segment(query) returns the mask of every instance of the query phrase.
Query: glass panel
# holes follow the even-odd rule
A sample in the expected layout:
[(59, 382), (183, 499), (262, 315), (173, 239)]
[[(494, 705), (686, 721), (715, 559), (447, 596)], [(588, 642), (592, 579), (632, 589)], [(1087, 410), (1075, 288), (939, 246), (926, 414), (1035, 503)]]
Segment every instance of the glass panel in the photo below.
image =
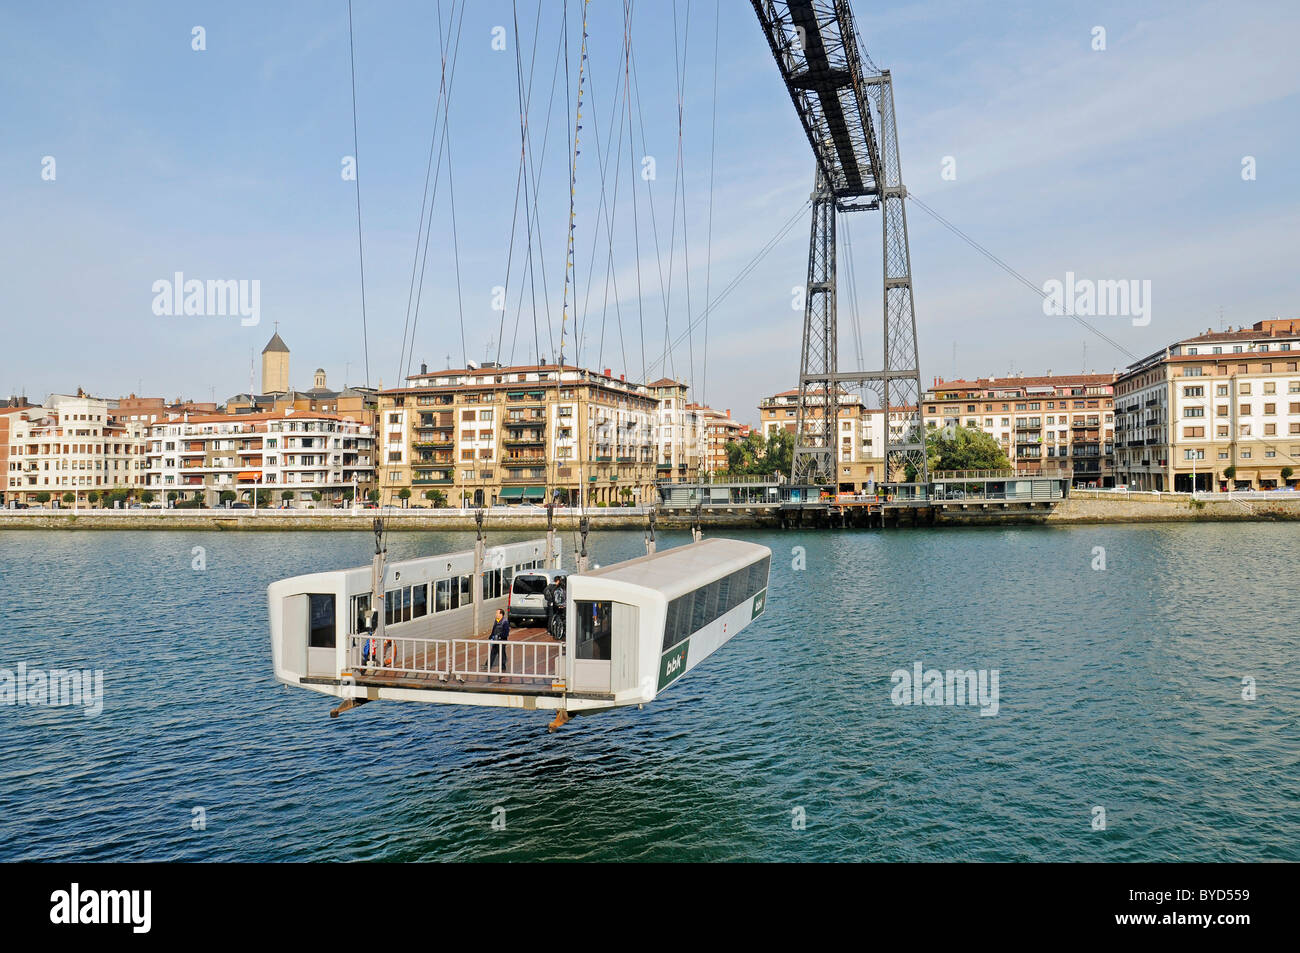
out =
[(447, 579), (437, 580), (436, 587), (436, 612), (448, 611), (451, 607), (451, 580)]
[(584, 660), (603, 660), (608, 661), (611, 657), (611, 630), (612, 608), (610, 601), (577, 601), (576, 606), (578, 629), (576, 644), (576, 658)]
[(314, 648), (335, 648), (335, 597), (331, 594), (309, 594), (309, 647)]
[(353, 626), (352, 630), (353, 634), (365, 631), (371, 603), (371, 595), (367, 593), (353, 597), (353, 605), (354, 609), (352, 619)]
[(425, 616), (428, 608), (427, 603), (428, 587), (424, 584), (412, 588), (412, 618), (419, 618)]
[(460, 577), (460, 607), (469, 606), (472, 602), (472, 594), (471, 590), (472, 584), (472, 574), (468, 574)]

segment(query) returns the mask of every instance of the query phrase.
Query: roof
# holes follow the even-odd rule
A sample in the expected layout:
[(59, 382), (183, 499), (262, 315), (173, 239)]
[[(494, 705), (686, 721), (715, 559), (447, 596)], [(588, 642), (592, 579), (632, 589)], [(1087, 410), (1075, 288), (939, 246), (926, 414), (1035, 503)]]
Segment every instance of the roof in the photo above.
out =
[(264, 354), (270, 352), (281, 352), (288, 353), (289, 349), (277, 332), (276, 332), (264, 348), (262, 352)]
[(579, 575), (585, 578), (594, 578), (627, 583), (662, 592), (669, 599), (772, 555), (769, 548), (758, 544), (726, 538), (709, 538), (697, 543), (687, 544), (615, 564)]

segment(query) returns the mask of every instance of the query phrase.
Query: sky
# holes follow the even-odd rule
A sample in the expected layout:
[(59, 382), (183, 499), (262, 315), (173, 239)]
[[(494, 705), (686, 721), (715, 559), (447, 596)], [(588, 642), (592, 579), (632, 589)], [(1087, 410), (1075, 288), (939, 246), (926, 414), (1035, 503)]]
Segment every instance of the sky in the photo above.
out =
[[(291, 349), (291, 384), (305, 389), (320, 366), (331, 384), (397, 385), (408, 368), (555, 359), (563, 336), (565, 360), (643, 380), (666, 375), (689, 382), (695, 398), (753, 423), (761, 396), (796, 386), (802, 323), (794, 292), (806, 280), (812, 155), (750, 4), (738, 0), (633, 0), (625, 55), (624, 3), (594, 0), (587, 6), (588, 59), (581, 59), (580, 0), (354, 1), (355, 148), (347, 2), (236, 3), (7, 4), (0, 14), (0, 392), (38, 397), (73, 390), (220, 401), (260, 384), (260, 351), (276, 328)], [(912, 203), (908, 219), (922, 379), (1113, 370), (1197, 331), (1297, 315), (1297, 238), (1300, 234), (1300, 4), (993, 2), (854, 3), (861, 48), (893, 77), (903, 179), (908, 190), (1029, 281), (1027, 288)], [(841, 215), (839, 310), (841, 369), (880, 363), (880, 215)], [(1088, 317), (1098, 336), (1068, 317), (1047, 315), (1034, 289), (1067, 277), (1150, 282), (1149, 324), (1123, 316)], [(258, 282), (257, 320), (160, 306), (155, 285), (193, 279)], [(573, 264), (566, 295), (566, 246), (580, 61), (583, 101), (572, 190)], [(351, 156), (359, 175), (365, 297), (358, 253), (357, 182), (345, 176)], [(521, 178), (521, 99), (527, 99), (527, 174)]]

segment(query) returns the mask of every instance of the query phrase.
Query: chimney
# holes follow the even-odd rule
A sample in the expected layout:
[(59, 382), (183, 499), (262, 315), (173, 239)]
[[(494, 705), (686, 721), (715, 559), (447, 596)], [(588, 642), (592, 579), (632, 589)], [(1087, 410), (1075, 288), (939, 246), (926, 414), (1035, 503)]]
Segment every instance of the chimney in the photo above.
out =
[(427, 362), (421, 362), (420, 369), (420, 374), (423, 375), (427, 374)]
[(731, 418), (731, 411), (729, 407), (727, 410), (726, 408), (726, 414), (727, 418)]
[(621, 381), (625, 381), (625, 374), (621, 373), (619, 376), (619, 380)]
[(612, 377), (612, 369), (608, 368), (604, 368), (604, 376), (608, 377)]

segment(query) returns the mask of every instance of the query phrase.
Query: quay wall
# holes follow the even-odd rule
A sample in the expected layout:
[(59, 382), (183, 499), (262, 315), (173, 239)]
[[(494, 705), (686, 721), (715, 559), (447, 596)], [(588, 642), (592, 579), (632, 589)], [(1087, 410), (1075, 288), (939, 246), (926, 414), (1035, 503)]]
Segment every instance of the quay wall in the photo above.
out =
[[(1030, 523), (1049, 525), (1163, 522), (1232, 522), (1300, 520), (1300, 499), (1193, 499), (1171, 494), (1090, 495), (1078, 491), (1062, 500), (1024, 505), (950, 505), (932, 510), (890, 511), (890, 525), (927, 525), (946, 526)], [(179, 510), (0, 511), (0, 529), (272, 531), (370, 531), (377, 511), (341, 512)], [(472, 514), (455, 511), (415, 510), (382, 513), (387, 528), (394, 531), (473, 531), (477, 526)], [(704, 529), (780, 527), (783, 519), (779, 510), (759, 507), (731, 507), (701, 513)], [(545, 514), (487, 511), (484, 520), (485, 531), (532, 531), (546, 528)], [(644, 511), (589, 510), (591, 529), (643, 529), (647, 521)], [(657, 527), (668, 530), (687, 529), (694, 523), (692, 510), (661, 510), (656, 519)], [(561, 531), (577, 530), (579, 514), (566, 510), (555, 515), (554, 526)], [(836, 521), (808, 519), (809, 527)]]

